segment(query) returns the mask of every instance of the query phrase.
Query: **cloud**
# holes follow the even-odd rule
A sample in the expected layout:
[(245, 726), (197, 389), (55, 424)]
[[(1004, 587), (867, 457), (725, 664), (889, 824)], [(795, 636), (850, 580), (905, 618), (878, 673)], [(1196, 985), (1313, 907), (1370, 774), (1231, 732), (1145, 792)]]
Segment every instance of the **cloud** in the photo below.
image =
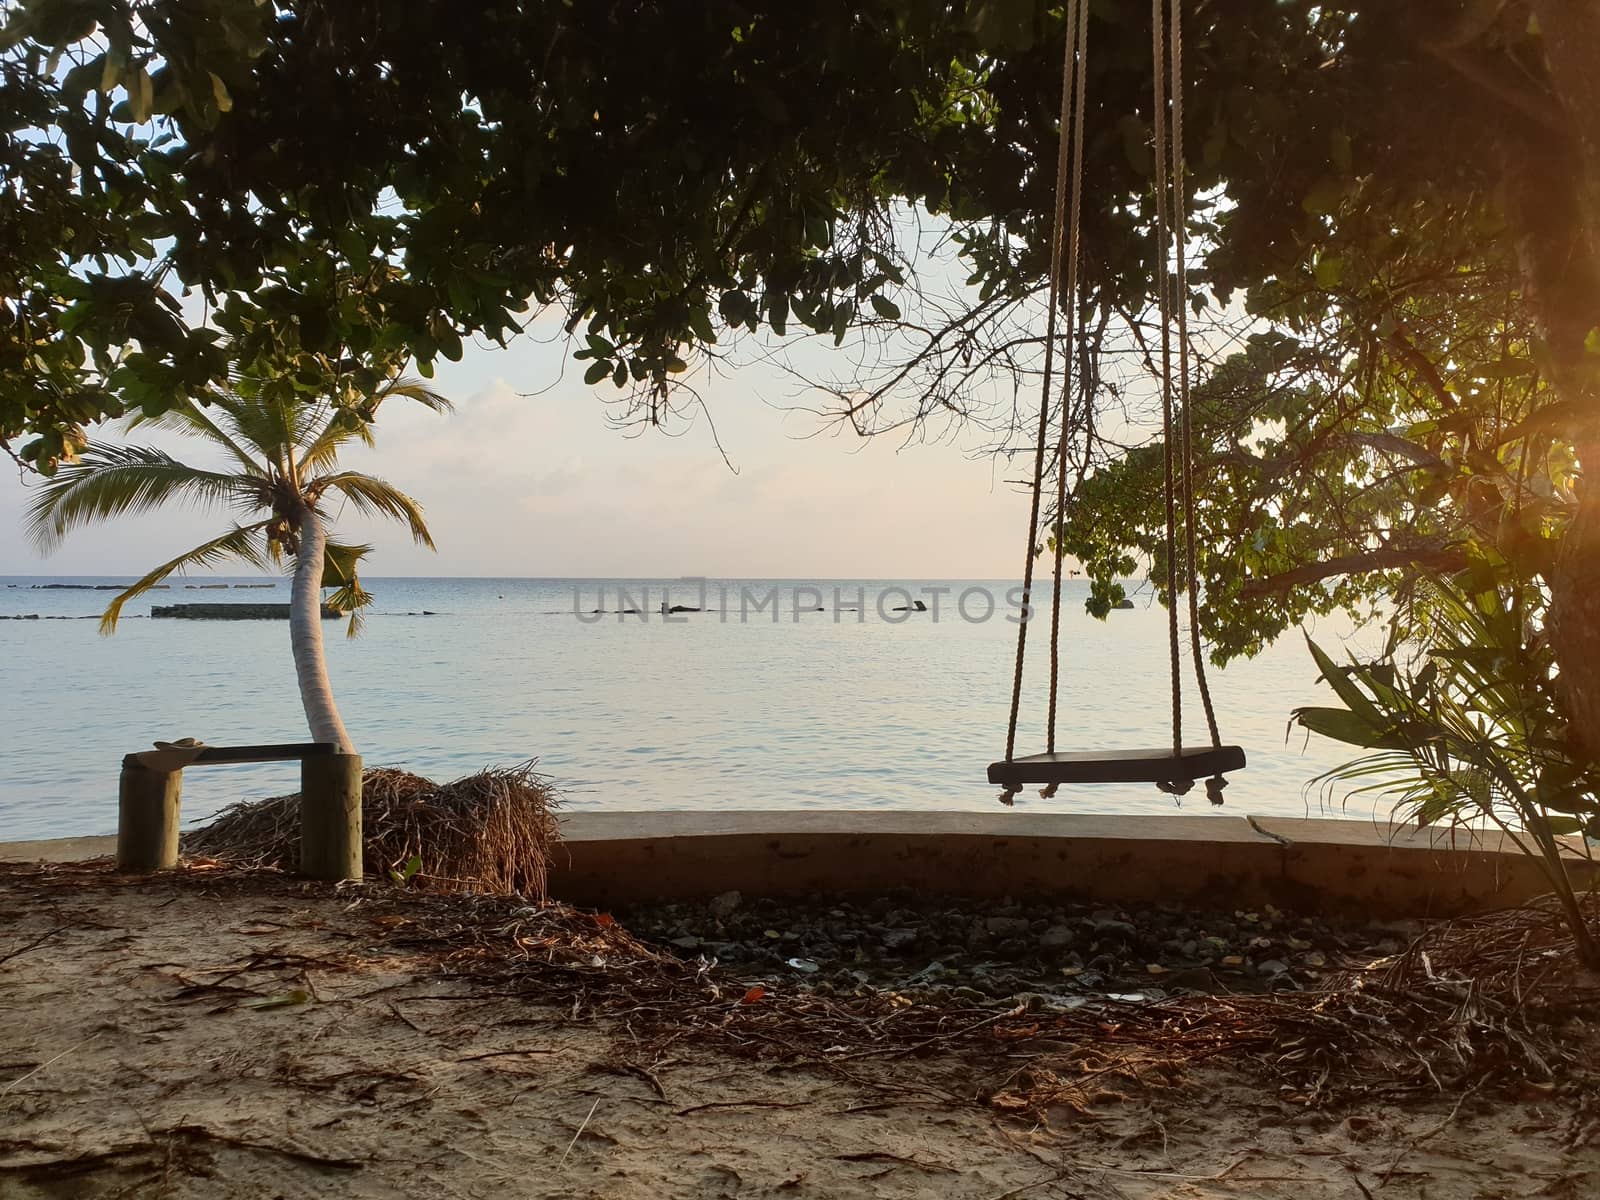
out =
[[(412, 545), (404, 530), (340, 514), (345, 534), (374, 542), (373, 574), (831, 576), (998, 576), (1015, 574), (1026, 498), (995, 484), (991, 465), (949, 444), (900, 449), (898, 442), (795, 436), (812, 431), (809, 419), (764, 404), (761, 389), (784, 389), (788, 382), (757, 366), (708, 384), (706, 396), (722, 444), (739, 469), (730, 472), (703, 416), (676, 438), (652, 430), (626, 437), (607, 420), (606, 389), (587, 389), (572, 370), (542, 395), (520, 395), (510, 380), (555, 378), (554, 347), (525, 343), (509, 351), (470, 350), (462, 362), (441, 370), (435, 385), (456, 400), (456, 411), (443, 416), (403, 403), (381, 414), (376, 450), (352, 449), (346, 465), (383, 476), (422, 502), (441, 552), (436, 556)], [(209, 535), (223, 517), (177, 512), (76, 534), (52, 561), (40, 562), (19, 531), (26, 492), (13, 478), (0, 483), (0, 573), (129, 574)]]

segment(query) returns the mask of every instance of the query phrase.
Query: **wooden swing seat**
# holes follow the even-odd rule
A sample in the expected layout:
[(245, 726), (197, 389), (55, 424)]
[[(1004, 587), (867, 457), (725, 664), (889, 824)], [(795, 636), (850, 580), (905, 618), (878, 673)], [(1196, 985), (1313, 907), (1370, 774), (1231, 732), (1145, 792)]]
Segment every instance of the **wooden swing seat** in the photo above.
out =
[(1218, 747), (1184, 748), (1180, 755), (1171, 748), (1061, 752), (1025, 756), (992, 763), (988, 768), (988, 782), (1010, 788), (1031, 784), (1171, 783), (1197, 780), (1246, 767), (1246, 755), (1240, 746), (1229, 745)]

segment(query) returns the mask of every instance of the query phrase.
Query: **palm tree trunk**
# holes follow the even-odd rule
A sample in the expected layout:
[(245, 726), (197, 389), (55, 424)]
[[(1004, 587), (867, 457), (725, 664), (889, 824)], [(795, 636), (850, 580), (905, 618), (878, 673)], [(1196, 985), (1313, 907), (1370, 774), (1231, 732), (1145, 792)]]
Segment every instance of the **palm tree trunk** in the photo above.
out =
[(336, 743), (340, 753), (352, 754), (355, 750), (335, 704), (327, 671), (322, 636), (322, 585), (326, 539), (326, 531), (318, 514), (309, 505), (302, 511), (291, 599), (290, 629), (292, 650), (302, 702), (313, 741)]

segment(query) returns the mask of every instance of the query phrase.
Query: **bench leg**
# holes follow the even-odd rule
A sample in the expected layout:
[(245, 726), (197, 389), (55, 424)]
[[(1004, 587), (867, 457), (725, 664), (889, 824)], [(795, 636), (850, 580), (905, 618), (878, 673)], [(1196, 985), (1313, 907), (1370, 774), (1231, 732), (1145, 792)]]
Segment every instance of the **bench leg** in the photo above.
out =
[(121, 872), (141, 874), (174, 867), (177, 863), (179, 844), (178, 834), (182, 775), (181, 769), (168, 772), (157, 771), (135, 763), (123, 765), (120, 778), (117, 865)]
[(359, 755), (337, 754), (309, 757), (302, 761), (300, 874), (309, 878), (328, 881), (359, 880), (363, 875), (362, 798), (362, 760)]

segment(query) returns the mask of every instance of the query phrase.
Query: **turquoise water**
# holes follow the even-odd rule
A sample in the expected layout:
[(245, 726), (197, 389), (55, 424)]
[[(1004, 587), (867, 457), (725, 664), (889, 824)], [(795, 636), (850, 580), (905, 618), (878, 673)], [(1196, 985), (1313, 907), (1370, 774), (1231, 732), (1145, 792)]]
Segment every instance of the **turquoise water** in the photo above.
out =
[[(664, 587), (672, 604), (700, 605), (697, 583), (495, 579), (377, 579), (367, 585), (378, 599), (362, 638), (346, 641), (342, 623), (326, 622), (330, 670), (345, 722), (369, 764), (397, 765), (443, 780), (489, 765), (537, 758), (575, 808), (993, 808), (985, 765), (1002, 755), (1016, 630), (1003, 585), (939, 581), (712, 581), (705, 603), (729, 610), (660, 618)], [(305, 740), (284, 623), (147, 620), (150, 603), (288, 600), (287, 580), (270, 588), (198, 590), (219, 579), (188, 579), (135, 604), (114, 638), (99, 637), (94, 620), (0, 621), (6, 716), (0, 764), (0, 841), (111, 831), (120, 756), (156, 740), (193, 736), (215, 745)], [(1346, 757), (1340, 747), (1284, 734), (1291, 707), (1320, 699), (1315, 670), (1298, 637), (1212, 677), (1225, 739), (1245, 745), (1251, 766), (1233, 778), (1225, 813), (1372, 816), (1372, 804), (1327, 810), (1311, 778)], [(1100, 623), (1085, 616), (1078, 582), (1065, 595), (1063, 748), (1162, 746), (1169, 737), (1164, 612), (1144, 605)], [(193, 769), (185, 775), (185, 821), (197, 820), (236, 800), (295, 789), (293, 764)], [(0, 615), (96, 616), (111, 593), (38, 588), (43, 582), (116, 583), (119, 579), (0, 577)], [(1019, 804), (1048, 811), (1163, 812), (1175, 803), (1146, 785), (1067, 789), (1047, 803), (1026, 792)], [(1048, 624), (1034, 624), (1019, 753), (1042, 751)], [(938, 616), (889, 611), (941, 588)], [(1198, 703), (1190, 703), (1190, 743), (1205, 740)], [(587, 614), (631, 606), (648, 609), (647, 617)], [(1198, 790), (1184, 810), (1211, 812)], [(776, 607), (750, 611), (777, 589)], [(964, 616), (953, 605), (967, 588)], [(980, 621), (990, 596), (996, 613)]]

